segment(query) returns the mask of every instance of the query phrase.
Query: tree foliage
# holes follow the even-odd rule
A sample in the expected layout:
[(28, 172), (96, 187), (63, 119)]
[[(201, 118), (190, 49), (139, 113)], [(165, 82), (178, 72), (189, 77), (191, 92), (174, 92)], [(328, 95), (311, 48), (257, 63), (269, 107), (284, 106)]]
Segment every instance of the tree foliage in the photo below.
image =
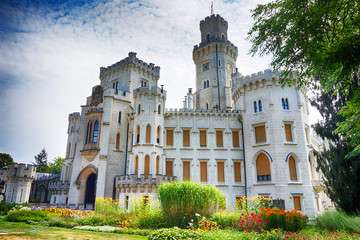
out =
[(0, 153), (0, 169), (5, 168), (7, 166), (15, 163), (13, 159), (9, 154), (5, 153)]
[[(253, 10), (254, 26), (250, 29), (248, 38), (253, 45), (250, 53), (262, 55), (273, 54), (271, 65), (276, 69), (283, 70), (285, 79), (294, 77), (296, 71), (297, 83), (301, 85), (318, 78), (325, 91), (336, 90), (333, 92), (347, 97), (350, 92), (354, 93), (341, 108), (340, 114), (345, 117), (343, 122), (339, 122), (337, 131), (342, 132), (344, 137), (354, 149), (347, 157), (357, 156), (360, 152), (360, 112), (359, 108), (360, 98), (359, 76), (360, 68), (360, 5), (358, 0), (300, 0), (296, 1), (290, 0), (279, 0), (263, 5), (259, 5)], [(283, 80), (283, 85), (292, 83)]]
[(65, 159), (60, 157), (56, 157), (58, 158), (54, 158), (53, 162), (50, 162), (49, 164), (49, 168), (51, 173), (56, 173), (61, 172), (63, 163), (64, 163)]
[(354, 148), (349, 145), (348, 140), (340, 133), (335, 131), (339, 123), (344, 121), (345, 117), (338, 114), (349, 98), (351, 98), (352, 92), (346, 97), (340, 90), (336, 95), (334, 87), (326, 93), (322, 93), (324, 89), (315, 83), (313, 88), (317, 90), (315, 96), (310, 103), (318, 109), (323, 119), (314, 125), (314, 129), (317, 135), (323, 138), (329, 140), (329, 147), (320, 152), (314, 152), (317, 162), (318, 170), (321, 170), (324, 176), (324, 183), (326, 187), (327, 193), (333, 202), (340, 208), (349, 213), (357, 213), (360, 209), (360, 187), (358, 183), (360, 182), (360, 156), (346, 157)]
[(44, 147), (39, 154), (33, 157), (35, 158), (35, 162), (32, 162), (33, 164), (37, 166), (37, 172), (46, 172), (46, 173), (50, 172), (50, 169), (47, 162), (47, 153)]

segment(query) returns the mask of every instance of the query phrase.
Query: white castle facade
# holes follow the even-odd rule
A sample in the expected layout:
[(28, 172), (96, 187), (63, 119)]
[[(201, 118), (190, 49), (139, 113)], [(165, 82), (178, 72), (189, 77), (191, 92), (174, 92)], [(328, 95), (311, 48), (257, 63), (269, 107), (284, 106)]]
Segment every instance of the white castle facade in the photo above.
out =
[(196, 90), (189, 89), (182, 109), (165, 109), (167, 92), (157, 84), (160, 76), (160, 67), (143, 62), (132, 52), (124, 59), (106, 68), (100, 68), (100, 85), (94, 87), (80, 113), (73, 113), (69, 115), (67, 154), (60, 181), (52, 187), (51, 203), (76, 208), (92, 208), (96, 197), (109, 197), (125, 201), (135, 197), (154, 195), (158, 185), (166, 181), (197, 181), (203, 184), (215, 185), (226, 194), (228, 203), (235, 205), (235, 201), (242, 196), (252, 197), (258, 195), (284, 200), (286, 210), (299, 209), (309, 216), (313, 216), (326, 208), (326, 197), (322, 192), (321, 181), (317, 179), (311, 153), (312, 148), (308, 117), (309, 112), (306, 88), (289, 87), (281, 88), (279, 81), (280, 73), (267, 70), (244, 77), (236, 70), (237, 47), (228, 40), (227, 32), (228, 24), (220, 15), (212, 15), (200, 22), (201, 42), (193, 49), (193, 59), (196, 66)]

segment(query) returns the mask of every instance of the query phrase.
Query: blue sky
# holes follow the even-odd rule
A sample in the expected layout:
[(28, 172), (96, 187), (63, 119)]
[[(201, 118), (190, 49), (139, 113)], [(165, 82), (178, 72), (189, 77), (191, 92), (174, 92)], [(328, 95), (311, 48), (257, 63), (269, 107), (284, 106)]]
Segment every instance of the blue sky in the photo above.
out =
[[(46, 148), (50, 160), (58, 156), (64, 157), (67, 137), (67, 119), (69, 113), (79, 111), (87, 96), (91, 95), (92, 86), (99, 84), (99, 67), (108, 66), (126, 57), (129, 51), (137, 52), (137, 57), (146, 62), (152, 62), (161, 67), (159, 84), (163, 84), (168, 93), (166, 108), (180, 108), (188, 87), (194, 87), (195, 78), (192, 57), (192, 47), (200, 42), (199, 22), (210, 14), (211, 0), (184, 0), (180, 1), (154, 0), (124, 1), (120, 0), (106, 1), (88, 1), (54, 0), (50, 1), (22, 0), (7, 1), (2, 0), (0, 10), (0, 133), (0, 152), (10, 153), (17, 162), (30, 163), (42, 148)], [(250, 45), (245, 39), (252, 22), (250, 10), (258, 3), (265, 3), (267, 0), (239, 0), (235, 1), (214, 1), (214, 11), (229, 21), (228, 37), (239, 49), (237, 64), (240, 72), (245, 75), (264, 70), (269, 67), (270, 57), (261, 58), (248, 56)]]

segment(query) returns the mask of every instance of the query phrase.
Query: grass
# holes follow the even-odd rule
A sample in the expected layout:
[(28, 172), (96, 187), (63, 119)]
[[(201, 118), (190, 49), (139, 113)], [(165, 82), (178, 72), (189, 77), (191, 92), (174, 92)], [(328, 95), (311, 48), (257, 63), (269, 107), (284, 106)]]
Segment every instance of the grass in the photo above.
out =
[(113, 233), (107, 233), (86, 231), (66, 229), (53, 227), (46, 227), (38, 225), (30, 225), (25, 223), (19, 222), (7, 222), (0, 218), (0, 233), (9, 233), (6, 235), (1, 235), (1, 240), (6, 240), (39, 239), (77, 239), (81, 240), (90, 239), (97, 239), (101, 240), (106, 239), (120, 239), (127, 240), (144, 239), (148, 238), (140, 236), (117, 234)]
[(344, 212), (340, 211), (328, 211), (317, 217), (316, 222), (316, 224), (318, 227), (334, 231), (339, 230), (345, 230), (349, 232), (354, 232), (360, 234), (360, 216), (350, 216)]

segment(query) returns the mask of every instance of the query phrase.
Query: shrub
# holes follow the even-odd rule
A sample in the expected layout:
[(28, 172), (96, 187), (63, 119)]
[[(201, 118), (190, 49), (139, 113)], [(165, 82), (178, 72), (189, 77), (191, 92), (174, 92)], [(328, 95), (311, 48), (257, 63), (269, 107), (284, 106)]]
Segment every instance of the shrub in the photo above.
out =
[(10, 203), (3, 201), (1, 202), (0, 203), (0, 213), (1, 215), (5, 215), (9, 213), (8, 212), (12, 209), (18, 209), (22, 207), (30, 207), (31, 205), (27, 203), (20, 204), (14, 203)]
[(300, 212), (295, 210), (287, 211), (279, 209), (273, 208), (263, 208), (261, 212), (260, 211), (260, 216), (264, 219), (265, 223), (265, 229), (275, 229), (277, 228), (282, 229), (285, 231), (290, 231), (294, 232), (299, 230), (302, 229), (307, 226), (307, 217)]
[(71, 228), (78, 226), (79, 226), (79, 223), (75, 222), (74, 219), (70, 218), (65, 218), (55, 217), (50, 219), (45, 222), (43, 221), (38, 224), (48, 226), (54, 227)]
[(163, 210), (168, 223), (180, 227), (185, 228), (188, 222), (192, 219), (194, 219), (196, 213), (209, 218), (215, 212), (218, 207), (224, 207), (225, 203), (225, 198), (222, 192), (217, 188), (213, 186), (206, 186), (196, 182), (179, 182), (175, 181), (170, 183), (165, 182), (160, 185), (157, 192), (158, 198), (160, 201), (162, 210)]
[(112, 226), (116, 226), (116, 224), (119, 220), (116, 216), (98, 214), (94, 215), (90, 215), (79, 217), (74, 218), (74, 222), (80, 225), (99, 226), (104, 226), (108, 225)]
[(260, 213), (261, 209), (262, 208), (266, 208), (270, 206), (271, 202), (272, 201), (268, 198), (261, 196), (257, 195), (254, 197), (241, 197), (236, 203), (237, 205), (237, 209), (245, 213), (256, 213), (256, 214)]
[(218, 225), (222, 227), (220, 228), (226, 229), (224, 228), (229, 228), (233, 227), (233, 224), (240, 218), (241, 214), (240, 212), (236, 212), (225, 211), (221, 212), (218, 212), (214, 213), (211, 219), (213, 221), (217, 222)]
[(92, 215), (95, 213), (93, 212), (88, 212), (77, 210), (66, 209), (56, 208), (52, 207), (54, 208), (43, 208), (44, 211), (51, 213), (51, 215), (57, 217), (68, 218), (76, 216), (83, 216)]
[(174, 228), (165, 228), (154, 231), (148, 238), (150, 240), (166, 240), (170, 239), (174, 240), (181, 239), (201, 239), (201, 235), (197, 232), (194, 231), (181, 229), (177, 227), (172, 227)]
[(112, 198), (104, 198), (100, 197), (102, 198), (96, 198), (95, 207), (95, 212), (98, 213), (103, 214), (120, 215), (126, 212), (123, 202), (113, 200)]
[(13, 210), (15, 211), (11, 211), (5, 216), (4, 220), (14, 222), (25, 222), (29, 220), (36, 221), (46, 220), (51, 218), (51, 217), (50, 213), (40, 210)]
[(345, 231), (360, 233), (360, 216), (356, 217), (354, 216), (350, 216), (344, 212), (342, 211), (328, 211), (321, 215), (316, 218), (316, 225), (321, 228), (325, 228), (325, 229), (334, 231), (339, 230), (347, 230)]

